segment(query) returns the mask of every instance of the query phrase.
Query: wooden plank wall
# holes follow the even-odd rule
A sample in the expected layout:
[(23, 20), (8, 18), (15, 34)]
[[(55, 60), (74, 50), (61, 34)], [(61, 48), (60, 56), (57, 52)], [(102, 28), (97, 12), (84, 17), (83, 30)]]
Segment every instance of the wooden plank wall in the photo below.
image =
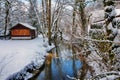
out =
[(30, 30), (26, 29), (13, 29), (11, 32), (11, 36), (30, 36)]

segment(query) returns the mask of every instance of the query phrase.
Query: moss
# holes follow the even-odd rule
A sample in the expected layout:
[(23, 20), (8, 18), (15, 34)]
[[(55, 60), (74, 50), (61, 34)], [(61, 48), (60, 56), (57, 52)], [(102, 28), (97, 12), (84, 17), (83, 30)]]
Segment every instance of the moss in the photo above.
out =
[(101, 26), (104, 24), (100, 23), (98, 24), (93, 24), (91, 25), (91, 29), (100, 29), (104, 26)]
[(110, 46), (111, 48), (111, 43), (101, 42), (96, 42), (96, 45), (99, 50), (104, 53), (107, 52), (109, 52)]
[(104, 11), (107, 12), (112, 12), (112, 8), (108, 8)]
[(105, 6), (115, 5), (114, 4), (114, 2), (110, 0), (110, 1), (105, 2)]
[(115, 55), (114, 53), (109, 53), (109, 56), (110, 60), (113, 60)]
[[(106, 42), (95, 42), (96, 46), (100, 51), (104, 53), (105, 52), (109, 52), (109, 51), (111, 47), (112, 43)], [(107, 40), (107, 39), (103, 31), (93, 31), (92, 33), (92, 30), (90, 34), (92, 39), (103, 40)]]
[(92, 39), (103, 40), (105, 35), (104, 36), (104, 32), (103, 31), (99, 31), (95, 30), (96, 31), (90, 31), (90, 37), (91, 35)]

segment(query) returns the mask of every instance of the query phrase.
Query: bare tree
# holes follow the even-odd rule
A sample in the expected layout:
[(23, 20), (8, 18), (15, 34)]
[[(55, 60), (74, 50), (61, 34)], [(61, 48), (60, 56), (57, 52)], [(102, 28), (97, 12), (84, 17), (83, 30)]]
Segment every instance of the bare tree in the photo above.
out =
[[(44, 30), (44, 26), (40, 23), (42, 23), (41, 18), (40, 20), (41, 14), (40, 16), (37, 8), (37, 7), (36, 3), (37, 4), (36, 0), (32, 1), (33, 0), (29, 0), (30, 3), (34, 11), (34, 15), (36, 16), (38, 25), (37, 28), (38, 35), (40, 33), (42, 33), (44, 39), (44, 32), (45, 34)], [(43, 2), (42, 1), (42, 3), (43, 3)], [(43, 6), (42, 5), (42, 7), (43, 7)], [(42, 16), (43, 16), (43, 15), (42, 14)], [(32, 17), (33, 17), (33, 16), (32, 15)], [(35, 22), (36, 22), (36, 21), (35, 20)]]
[(5, 15), (6, 13), (5, 20), (5, 28), (4, 35), (6, 40), (7, 29), (9, 25), (10, 19), (10, 15), (9, 17), (10, 13), (9, 15), (10, 11), (10, 5), (11, 5), (9, 1), (7, 0), (6, 0), (5, 5)]
[(38, 13), (37, 8), (37, 0), (29, 0), (30, 4), (29, 11), (29, 16), (31, 20), (30, 22), (32, 26), (34, 26), (38, 28), (37, 26), (39, 25), (37, 25), (38, 21), (37, 19), (36, 12), (34, 10), (35, 8)]

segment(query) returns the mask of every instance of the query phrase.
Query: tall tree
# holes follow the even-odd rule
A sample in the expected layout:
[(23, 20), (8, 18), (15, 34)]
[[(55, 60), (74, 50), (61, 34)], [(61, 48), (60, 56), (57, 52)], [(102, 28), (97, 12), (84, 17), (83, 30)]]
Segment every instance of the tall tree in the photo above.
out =
[(29, 16), (31, 25), (37, 27), (38, 26), (37, 22), (38, 23), (36, 14), (35, 9), (37, 10), (37, 0), (29, 0), (30, 5), (29, 10)]
[(47, 22), (46, 19), (46, 10), (45, 12), (46, 5), (45, 7), (46, 3), (45, 5), (45, 0), (42, 0), (42, 19), (41, 23), (42, 21), (42, 26), (44, 26), (43, 29), (44, 27), (43, 32), (46, 36), (47, 35), (46, 30), (47, 28), (46, 25), (47, 27), (46, 22)]
[(75, 34), (76, 32), (76, 12), (77, 4), (77, 0), (75, 0), (75, 1), (73, 9), (73, 22), (72, 26), (73, 24), (72, 29), (72, 34)]
[(47, 0), (45, 1), (46, 7), (46, 18), (47, 24), (46, 24), (48, 28), (48, 40), (50, 46), (51, 44), (51, 34), (52, 36), (51, 29), (51, 0)]
[[(43, 26), (41, 25), (41, 21), (40, 17), (37, 6), (37, 0), (29, 0), (31, 6), (30, 6), (29, 10), (33, 12), (30, 13), (33, 13), (29, 16), (32, 17), (34, 21), (30, 22), (33, 24), (32, 25), (36, 26), (38, 34), (40, 31), (40, 34), (41, 32), (44, 38), (44, 36), (43, 32), (44, 34), (43, 30)], [(33, 22), (34, 23), (32, 23), (32, 22)]]
[(88, 30), (87, 29), (88, 25), (87, 24), (87, 20), (85, 12), (85, 6), (86, 8), (85, 4), (85, 0), (80, 0), (78, 1), (79, 7), (80, 19), (82, 25), (81, 26), (82, 31), (81, 31), (83, 36), (84, 35), (86, 34)]
[(51, 37), (52, 33), (51, 32), (51, 0), (48, 0), (48, 33), (49, 41), (49, 45), (51, 45)]
[(9, 17), (10, 13), (9, 15), (10, 11), (10, 5), (11, 5), (9, 1), (7, 0), (6, 0), (5, 5), (5, 16), (6, 14), (5, 19), (5, 28), (4, 35), (6, 40), (7, 29), (9, 25), (10, 19), (10, 15)]

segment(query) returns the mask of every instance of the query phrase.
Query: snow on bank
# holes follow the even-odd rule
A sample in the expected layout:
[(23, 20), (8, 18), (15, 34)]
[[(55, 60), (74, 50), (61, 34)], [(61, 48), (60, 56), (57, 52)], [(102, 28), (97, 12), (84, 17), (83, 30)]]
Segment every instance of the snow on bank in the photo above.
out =
[(40, 60), (38, 61), (42, 63), (44, 59), (43, 60), (44, 55), (46, 55), (48, 50), (54, 46), (49, 47), (51, 46), (48, 46), (47, 41), (47, 39), (44, 43), (43, 40), (42, 36), (39, 36), (38, 38), (31, 40), (0, 40), (0, 80), (5, 80), (9, 75), (13, 75), (12, 74), (17, 72), (24, 68), (24, 67), (33, 61), (37, 61), (35, 60), (38, 59)]

